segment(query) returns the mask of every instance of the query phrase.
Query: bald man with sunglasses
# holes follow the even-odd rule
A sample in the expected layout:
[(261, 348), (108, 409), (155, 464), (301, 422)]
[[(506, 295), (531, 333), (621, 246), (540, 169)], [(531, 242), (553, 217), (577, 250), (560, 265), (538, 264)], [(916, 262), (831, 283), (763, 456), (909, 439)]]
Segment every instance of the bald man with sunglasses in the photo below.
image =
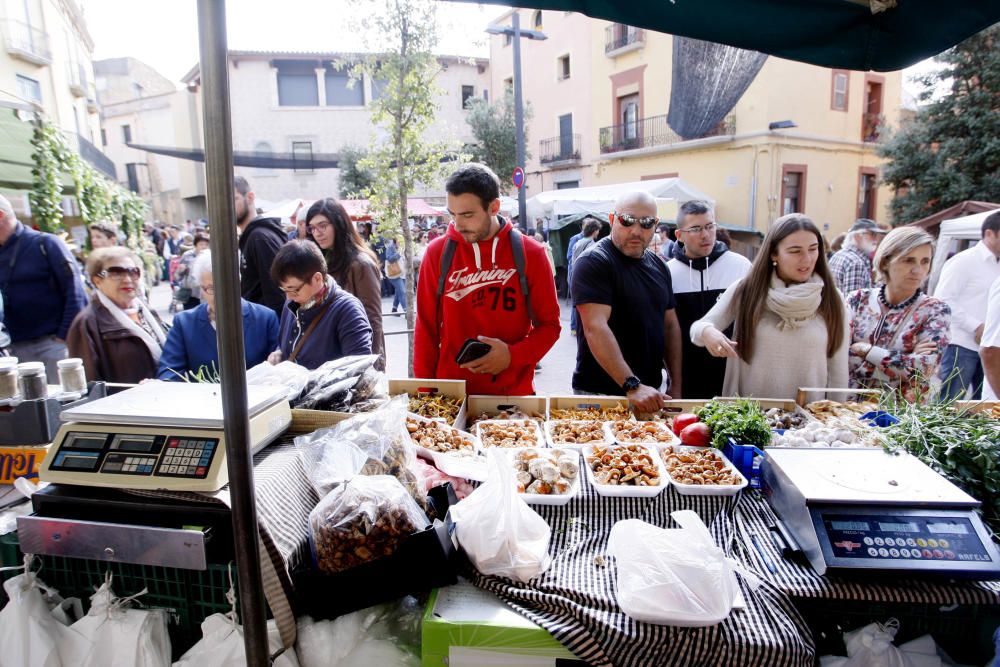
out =
[[(636, 191), (620, 196), (610, 216), (611, 234), (588, 250), (575, 264), (572, 286), (573, 301), (582, 325), (577, 331), (578, 353), (572, 385), (577, 394), (625, 395), (636, 412), (648, 413), (660, 409), (664, 400), (681, 397), (681, 330), (676, 314), (670, 273), (664, 262), (648, 249), (658, 223), (656, 202), (647, 192)], [(668, 377), (662, 378), (664, 366)]]

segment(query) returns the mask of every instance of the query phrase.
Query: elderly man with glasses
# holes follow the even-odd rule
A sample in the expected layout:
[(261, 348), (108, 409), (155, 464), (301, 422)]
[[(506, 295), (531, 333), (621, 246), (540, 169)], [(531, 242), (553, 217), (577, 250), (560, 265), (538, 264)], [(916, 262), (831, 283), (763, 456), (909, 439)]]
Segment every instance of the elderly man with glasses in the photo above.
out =
[(573, 301), (582, 325), (577, 333), (578, 351), (572, 385), (576, 393), (627, 396), (635, 412), (646, 413), (661, 409), (664, 400), (681, 395), (681, 329), (676, 313), (670, 273), (664, 262), (648, 249), (658, 223), (656, 202), (648, 193), (636, 190), (619, 198), (610, 217), (612, 234), (597, 243), (580, 257), (574, 271), (572, 287)]
[[(751, 263), (747, 258), (729, 251), (727, 245), (717, 240), (717, 225), (709, 203), (694, 200), (682, 203), (677, 216), (677, 230), (678, 246), (667, 265), (670, 272), (677, 305), (676, 309), (682, 332), (683, 350), (682, 374), (686, 377), (685, 396), (689, 399), (709, 399), (721, 394), (725, 373), (726, 359), (712, 356), (705, 348), (694, 345), (690, 337), (690, 326), (706, 315), (726, 289), (749, 274)], [(730, 338), (733, 332), (729, 330), (725, 335)]]

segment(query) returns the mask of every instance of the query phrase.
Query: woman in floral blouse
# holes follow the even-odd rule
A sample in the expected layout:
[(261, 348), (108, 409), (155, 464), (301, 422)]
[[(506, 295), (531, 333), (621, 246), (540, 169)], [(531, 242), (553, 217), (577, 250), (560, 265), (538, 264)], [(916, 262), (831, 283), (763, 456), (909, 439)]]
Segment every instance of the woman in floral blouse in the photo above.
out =
[(848, 307), (852, 314), (851, 328), (852, 342), (849, 352), (849, 367), (852, 387), (880, 389), (884, 387), (898, 390), (905, 399), (912, 402), (925, 402), (934, 395), (931, 384), (936, 377), (942, 354), (947, 345), (951, 314), (949, 306), (942, 301), (922, 293), (921, 288), (930, 272), (934, 246), (934, 239), (921, 229), (914, 227), (899, 227), (888, 233), (879, 246), (874, 258), (877, 287), (852, 292), (848, 298)]

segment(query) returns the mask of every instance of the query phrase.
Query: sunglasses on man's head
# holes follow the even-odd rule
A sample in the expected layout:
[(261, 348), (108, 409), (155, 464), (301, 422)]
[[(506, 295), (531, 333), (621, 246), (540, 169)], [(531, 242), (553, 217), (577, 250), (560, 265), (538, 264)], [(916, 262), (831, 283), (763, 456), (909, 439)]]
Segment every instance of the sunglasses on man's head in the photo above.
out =
[(637, 223), (642, 229), (647, 230), (651, 229), (659, 222), (659, 218), (654, 216), (646, 217), (637, 217), (627, 214), (616, 214), (616, 217), (621, 224), (627, 228), (632, 226)]
[(105, 269), (96, 275), (100, 277), (110, 277), (116, 280), (123, 280), (126, 275), (134, 279), (138, 279), (142, 273), (138, 267), (127, 267), (113, 266)]

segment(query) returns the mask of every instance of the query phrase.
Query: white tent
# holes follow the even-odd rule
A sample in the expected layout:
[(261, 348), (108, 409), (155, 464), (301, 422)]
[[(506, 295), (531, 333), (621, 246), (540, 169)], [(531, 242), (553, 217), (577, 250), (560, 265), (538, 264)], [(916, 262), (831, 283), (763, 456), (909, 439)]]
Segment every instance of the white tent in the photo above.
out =
[(639, 190), (647, 192), (654, 197), (659, 205), (671, 202), (680, 203), (692, 200), (704, 200), (714, 205), (714, 200), (691, 186), (679, 178), (661, 179), (568, 189), (545, 191), (527, 200), (526, 210), (529, 219), (540, 217), (552, 219), (558, 216), (588, 213), (599, 214), (610, 213), (617, 198), (627, 192)]
[(957, 253), (973, 245), (981, 239), (981, 231), (982, 225), (986, 218), (998, 211), (991, 210), (941, 222), (938, 239), (935, 251), (932, 270), (929, 280), (930, 294), (934, 292), (944, 264), (947, 259)]

